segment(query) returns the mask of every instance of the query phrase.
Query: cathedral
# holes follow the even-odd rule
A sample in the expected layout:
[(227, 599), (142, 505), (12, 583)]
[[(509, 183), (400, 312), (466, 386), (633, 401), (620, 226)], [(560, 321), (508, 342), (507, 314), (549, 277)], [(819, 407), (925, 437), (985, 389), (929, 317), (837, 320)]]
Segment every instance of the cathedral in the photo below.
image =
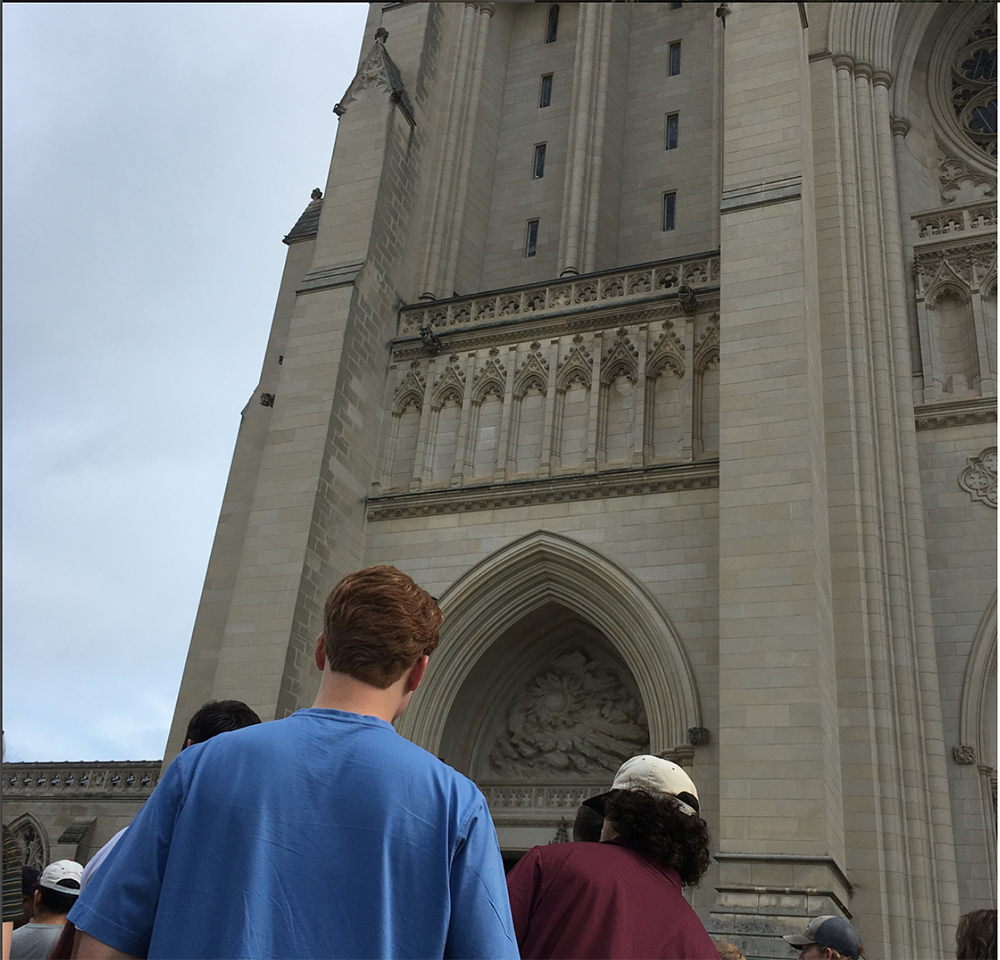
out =
[[(446, 617), (438, 652), (398, 731), (475, 780), (488, 799), (505, 859), (512, 863), (531, 846), (565, 839), (580, 800), (606, 788), (623, 758), (648, 751), (680, 762), (696, 781), (713, 839), (714, 866), (689, 899), (713, 936), (735, 942), (752, 958), (788, 957), (781, 937), (820, 913), (846, 916), (861, 931), (868, 956), (950, 957), (959, 914), (996, 903), (996, 383), (996, 7), (977, 3), (467, 3), (372, 2), (356, 77), (333, 108), (340, 121), (327, 181), (293, 225), (259, 383), (244, 412), (164, 762), (176, 755), (189, 716), (209, 698), (241, 698), (267, 721), (310, 705), (320, 680), (311, 657), (327, 592), (344, 573), (372, 564), (395, 564), (437, 597)], [(4, 764), (5, 817), (39, 853), (87, 857), (132, 815), (155, 784), (160, 766)]]

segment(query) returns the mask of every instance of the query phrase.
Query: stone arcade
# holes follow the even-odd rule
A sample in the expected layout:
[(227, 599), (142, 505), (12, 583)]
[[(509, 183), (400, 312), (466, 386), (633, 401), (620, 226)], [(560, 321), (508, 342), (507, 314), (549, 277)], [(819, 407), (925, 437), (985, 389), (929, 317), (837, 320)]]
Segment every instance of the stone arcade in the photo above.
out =
[[(317, 683), (310, 656), (326, 591), (347, 570), (394, 562), (438, 596), (447, 615), (440, 651), (400, 731), (477, 780), (489, 799), (506, 856), (564, 836), (580, 798), (606, 784), (622, 756), (647, 749), (684, 763), (698, 783), (719, 854), (692, 902), (709, 927), (759, 958), (788, 955), (777, 936), (824, 912), (850, 916), (874, 957), (950, 956), (958, 914), (996, 901), (996, 23), (993, 5), (929, 3), (464, 3), (372, 3), (357, 76), (335, 107), (340, 125), (328, 181), (294, 226), (259, 385), (245, 410), (167, 751), (171, 759), (190, 713), (209, 697), (241, 697), (268, 719), (310, 703)], [(91, 853), (155, 784), (156, 767), (89, 772), (60, 765), (4, 766), (5, 809), (49, 856)]]

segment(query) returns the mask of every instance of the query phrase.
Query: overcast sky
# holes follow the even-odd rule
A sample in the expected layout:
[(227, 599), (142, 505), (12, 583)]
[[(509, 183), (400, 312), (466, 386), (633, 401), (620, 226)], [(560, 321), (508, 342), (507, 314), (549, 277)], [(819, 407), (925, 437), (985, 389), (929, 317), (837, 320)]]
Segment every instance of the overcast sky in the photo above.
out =
[(357, 66), (368, 3), (190, 4), (3, 4), (3, 719), (7, 761), (149, 760), (162, 758), (241, 415), (257, 382), (286, 249), (282, 242), (317, 186), (324, 187), (336, 129), (332, 108), (347, 88)]

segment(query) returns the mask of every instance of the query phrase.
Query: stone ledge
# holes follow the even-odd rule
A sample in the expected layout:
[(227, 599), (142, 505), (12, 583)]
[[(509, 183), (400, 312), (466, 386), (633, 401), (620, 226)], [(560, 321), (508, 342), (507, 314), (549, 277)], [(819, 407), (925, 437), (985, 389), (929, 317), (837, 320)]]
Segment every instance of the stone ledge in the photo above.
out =
[(802, 186), (801, 177), (794, 177), (785, 179), (724, 190), (719, 212), (723, 213), (793, 200), (800, 199), (802, 194)]
[(364, 261), (323, 268), (312, 271), (305, 275), (296, 289), (296, 293), (310, 292), (322, 289), (353, 284), (364, 265)]
[(458, 487), (429, 491), (373, 496), (366, 498), (367, 518), (372, 521), (548, 503), (571, 502), (681, 490), (717, 488), (719, 483), (719, 461), (714, 459), (694, 463), (649, 468), (616, 470), (590, 475), (575, 475)]
[(945, 401), (916, 405), (914, 409), (916, 429), (923, 430), (997, 422), (997, 397), (984, 397), (965, 400)]

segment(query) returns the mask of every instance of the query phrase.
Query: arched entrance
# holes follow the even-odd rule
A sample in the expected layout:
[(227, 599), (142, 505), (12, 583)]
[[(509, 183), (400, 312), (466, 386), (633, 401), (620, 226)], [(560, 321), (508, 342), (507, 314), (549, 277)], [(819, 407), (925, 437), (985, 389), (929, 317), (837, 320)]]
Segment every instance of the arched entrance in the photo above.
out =
[(671, 623), (640, 584), (593, 549), (559, 535), (539, 531), (513, 543), (476, 566), (448, 590), (441, 601), (446, 617), (435, 662), (413, 705), (401, 721), (399, 731), (476, 780), (487, 796), (504, 850), (514, 852), (567, 835), (581, 800), (605, 788), (625, 757), (648, 750), (690, 764), (694, 751), (688, 744), (688, 729), (701, 726), (701, 713), (692, 671)]

